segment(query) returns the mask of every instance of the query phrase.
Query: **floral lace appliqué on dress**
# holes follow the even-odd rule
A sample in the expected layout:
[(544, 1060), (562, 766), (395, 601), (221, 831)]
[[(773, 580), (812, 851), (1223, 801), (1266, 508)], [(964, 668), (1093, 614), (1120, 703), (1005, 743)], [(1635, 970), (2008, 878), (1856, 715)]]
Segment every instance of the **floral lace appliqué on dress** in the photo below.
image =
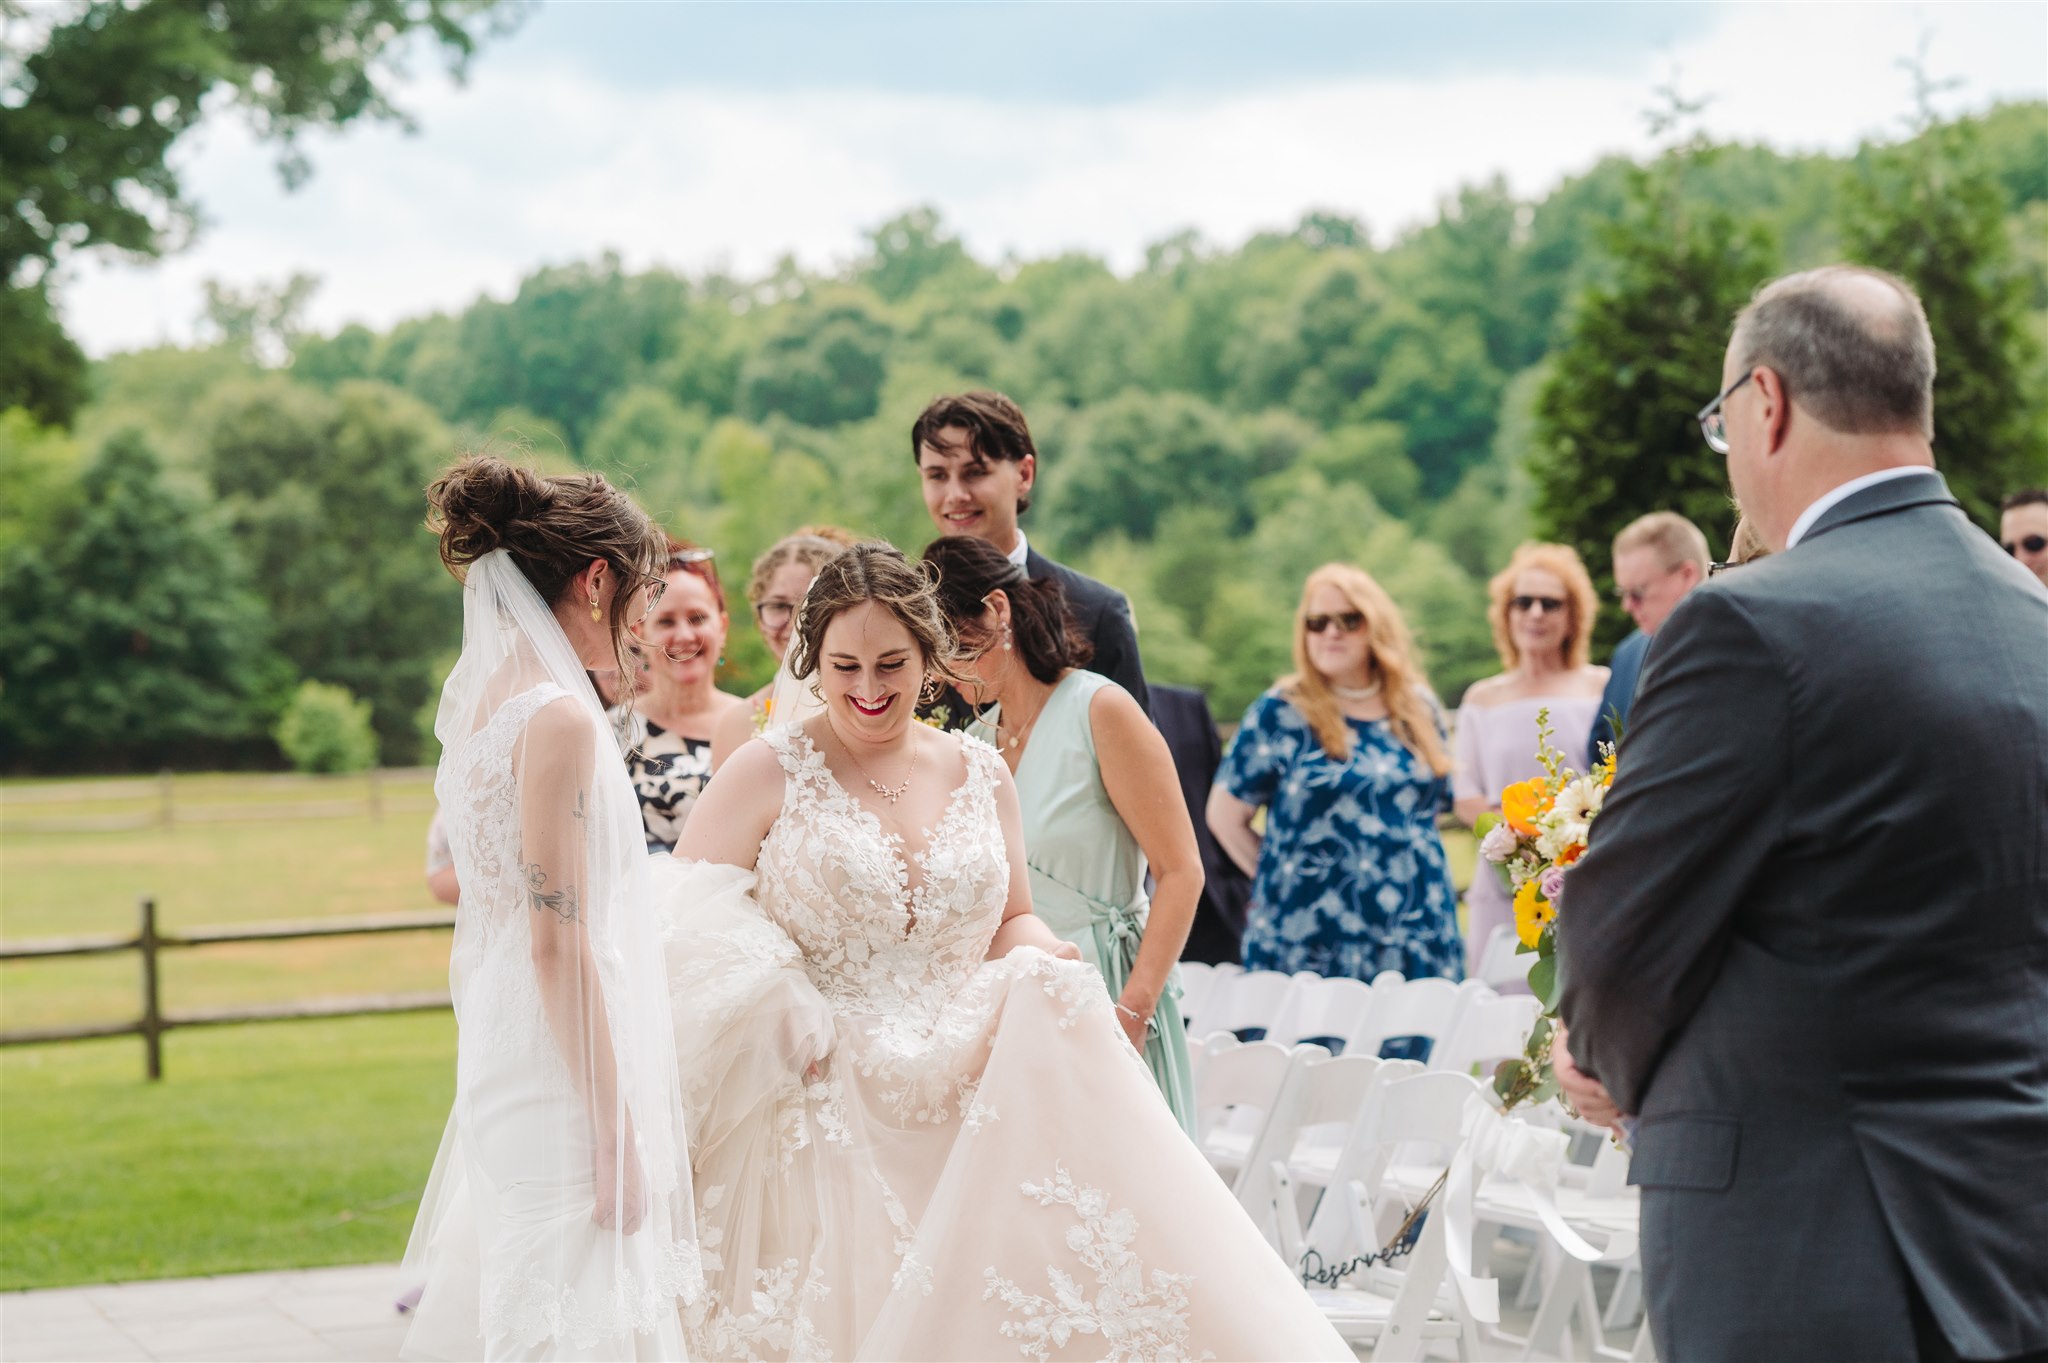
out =
[[(666, 939), (683, 1065), (709, 1294), (687, 1317), (692, 1356), (724, 1358), (1002, 1358), (1189, 1358), (1352, 1358), (1180, 1128), (1122, 1029), (1095, 968), (1029, 949), (987, 959), (1010, 894), (1010, 863), (997, 810), (1002, 760), (986, 743), (962, 738), (965, 774), (918, 850), (907, 848), (833, 778), (815, 744), (799, 730), (771, 730), (764, 738), (783, 767), (784, 799), (752, 870), (685, 862)], [(983, 1269), (1005, 1283), (1047, 1281), (1045, 1228), (1025, 1229), (1008, 1203), (1021, 1183), (1043, 1179), (1051, 1151), (1063, 1158), (1041, 1202), (1087, 1209), (1069, 1233), (1079, 1268), (1054, 1271), (1103, 1280), (1077, 1308), (1054, 1297), (999, 1299)], [(790, 1070), (778, 1075), (759, 1062), (786, 1054)]]
[(1050, 1183), (1022, 1183), (1021, 1192), (1044, 1207), (1072, 1207), (1077, 1223), (1066, 1232), (1065, 1243), (1095, 1279), (1093, 1292), (1059, 1266), (1048, 1266), (1045, 1272), (1053, 1297), (1030, 1294), (991, 1267), (984, 1269), (985, 1297), (997, 1297), (1021, 1320), (1003, 1322), (1002, 1334), (1018, 1341), (1021, 1354), (1038, 1360), (1049, 1360), (1052, 1348), (1066, 1348), (1077, 1334), (1099, 1336), (1104, 1361), (1209, 1359), (1213, 1353), (1192, 1354), (1187, 1310), (1193, 1276), (1154, 1269), (1148, 1274), (1130, 1245), (1139, 1228), (1131, 1209), (1110, 1210), (1108, 1197), (1099, 1189), (1078, 1186), (1064, 1168), (1057, 1165)]

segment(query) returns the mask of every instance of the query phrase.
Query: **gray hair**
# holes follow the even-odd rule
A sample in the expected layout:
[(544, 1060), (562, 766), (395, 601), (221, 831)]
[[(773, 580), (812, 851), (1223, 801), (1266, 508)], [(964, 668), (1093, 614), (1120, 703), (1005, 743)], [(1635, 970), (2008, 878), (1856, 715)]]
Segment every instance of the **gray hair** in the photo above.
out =
[(1655, 551), (1666, 568), (1674, 569), (1685, 562), (1696, 564), (1703, 578), (1712, 560), (1704, 533), (1695, 524), (1675, 512), (1659, 511), (1639, 517), (1617, 534), (1613, 542), (1613, 552), (1616, 557), (1631, 550), (1650, 549)]
[(1764, 285), (1736, 319), (1733, 349), (1742, 370), (1767, 365), (1783, 378), (1789, 396), (1829, 428), (1845, 434), (1872, 435), (1911, 432), (1933, 439), (1933, 386), (1936, 370), (1934, 344), (1921, 302), (1906, 282), (1883, 271), (1851, 265), (1832, 265), (1783, 277)]

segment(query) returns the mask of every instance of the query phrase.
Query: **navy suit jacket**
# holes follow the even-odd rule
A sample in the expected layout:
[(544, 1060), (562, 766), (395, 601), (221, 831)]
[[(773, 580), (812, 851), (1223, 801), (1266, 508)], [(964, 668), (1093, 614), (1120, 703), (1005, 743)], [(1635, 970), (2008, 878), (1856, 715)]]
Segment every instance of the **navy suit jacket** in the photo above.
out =
[(1598, 715), (1591, 731), (1588, 750), (1596, 759), (1602, 743), (1618, 745), (1618, 734), (1625, 730), (1628, 713), (1636, 691), (1644, 660), (1649, 650), (1650, 636), (1636, 629), (1616, 647), (1610, 662), (1610, 678), (1604, 691)]

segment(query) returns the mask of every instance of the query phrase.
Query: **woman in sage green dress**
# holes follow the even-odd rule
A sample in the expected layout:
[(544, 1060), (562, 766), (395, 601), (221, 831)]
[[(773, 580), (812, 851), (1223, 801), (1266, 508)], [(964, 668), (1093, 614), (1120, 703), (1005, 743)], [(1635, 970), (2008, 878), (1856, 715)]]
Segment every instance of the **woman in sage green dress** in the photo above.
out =
[[(987, 706), (969, 731), (995, 745), (1015, 776), (1021, 806), (1034, 912), (1099, 970), (1117, 1008), (1118, 1021), (1145, 1059), (1177, 1121), (1193, 1134), (1193, 1088), (1175, 964), (1186, 940), (1203, 883), (1199, 850), (1167, 745), (1133, 698), (1108, 678), (1084, 670), (1089, 645), (1074, 626), (1057, 580), (1034, 581), (1002, 552), (978, 538), (959, 536), (934, 541), (923, 557), (937, 575), (940, 600), (961, 642), (976, 705)], [(1149, 863), (1156, 887), (1149, 901), (1145, 886)]]

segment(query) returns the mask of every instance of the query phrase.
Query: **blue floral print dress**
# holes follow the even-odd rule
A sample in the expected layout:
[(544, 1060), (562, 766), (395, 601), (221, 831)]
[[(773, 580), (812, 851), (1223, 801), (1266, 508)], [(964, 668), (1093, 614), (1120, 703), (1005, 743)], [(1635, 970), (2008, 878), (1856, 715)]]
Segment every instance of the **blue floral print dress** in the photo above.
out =
[(1268, 811), (1243, 944), (1244, 967), (1369, 979), (1391, 969), (1410, 977), (1462, 978), (1464, 950), (1456, 922), (1456, 895), (1436, 821), (1451, 805), (1449, 778), (1437, 775), (1394, 736), (1386, 720), (1347, 720), (1354, 740), (1348, 761), (1330, 759), (1300, 710), (1275, 691), (1251, 705), (1216, 778), (1235, 798)]

